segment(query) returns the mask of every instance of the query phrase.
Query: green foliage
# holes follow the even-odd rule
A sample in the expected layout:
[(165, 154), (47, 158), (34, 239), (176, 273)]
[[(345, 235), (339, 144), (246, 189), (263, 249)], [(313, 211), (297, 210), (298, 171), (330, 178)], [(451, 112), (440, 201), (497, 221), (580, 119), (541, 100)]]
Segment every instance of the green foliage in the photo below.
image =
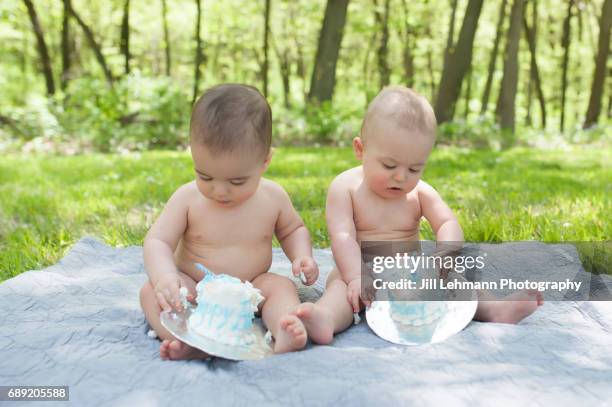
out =
[(115, 151), (119, 149), (140, 150), (151, 148), (171, 148), (186, 144), (186, 132), (190, 108), (186, 95), (168, 78), (147, 78), (135, 73), (121, 79), (111, 88), (105, 82), (95, 79), (82, 79), (71, 82), (66, 94), (56, 105), (63, 107), (57, 110), (60, 121), (67, 133), (84, 138), (98, 151)]
[(187, 96), (168, 77), (150, 78), (134, 73), (119, 80), (111, 88), (104, 80), (93, 78), (82, 78), (71, 81), (65, 93), (58, 93), (52, 101), (42, 97), (31, 97), (26, 106), (6, 109), (5, 114), (15, 125), (9, 129), (12, 136), (31, 144), (51, 144), (51, 149), (65, 150), (61, 145), (70, 144), (79, 146), (71, 149), (77, 151), (88, 149), (104, 152), (127, 150), (143, 150), (153, 148), (173, 148), (186, 145), (190, 108)]
[[(127, 154), (94, 154), (72, 157), (40, 155), (7, 155), (0, 163), (0, 281), (30, 269), (42, 268), (57, 261), (83, 235), (94, 235), (113, 245), (141, 245), (144, 235), (173, 191), (179, 186), (193, 179), (191, 159), (186, 152), (159, 151)], [(496, 242), (512, 240), (575, 241), (605, 240), (612, 236), (612, 218), (610, 145), (604, 148), (571, 147), (554, 150), (542, 150), (519, 148), (501, 151), (441, 147), (434, 149), (423, 178), (435, 187), (459, 218), (467, 240)], [(281, 148), (277, 149), (266, 175), (284, 186), (306, 224), (317, 247), (329, 247), (324, 215), (326, 191), (331, 180), (339, 173), (357, 164), (350, 148)], [(595, 269), (607, 258), (586, 253)], [(429, 239), (434, 237), (428, 223), (422, 221), (422, 237)]]
[(275, 144), (280, 145), (312, 145), (312, 143), (327, 145), (331, 144), (342, 145), (358, 134), (362, 112), (353, 108), (348, 108), (343, 106), (333, 105), (329, 102), (325, 102), (318, 106), (308, 106), (304, 109), (300, 108), (287, 109), (283, 107), (277, 107), (273, 114), (274, 119)]
[(342, 139), (344, 129), (343, 125), (350, 116), (350, 112), (340, 110), (336, 108), (328, 101), (326, 101), (317, 106), (308, 105), (305, 112), (306, 126), (306, 134), (312, 137), (315, 142), (324, 143), (328, 143)]
[(442, 123), (438, 127), (438, 133), (437, 144), (453, 145), (478, 148), (494, 148), (499, 146), (501, 141), (501, 132), (499, 126), (490, 119), (483, 117), (479, 117), (475, 122), (460, 120)]

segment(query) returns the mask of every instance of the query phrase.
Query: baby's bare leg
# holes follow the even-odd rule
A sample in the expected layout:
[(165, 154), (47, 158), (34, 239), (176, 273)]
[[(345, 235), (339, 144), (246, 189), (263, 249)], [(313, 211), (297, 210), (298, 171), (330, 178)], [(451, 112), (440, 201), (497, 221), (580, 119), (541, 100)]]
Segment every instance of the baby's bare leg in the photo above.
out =
[(305, 324), (310, 338), (315, 342), (321, 344), (328, 344), (332, 342), (334, 334), (345, 330), (353, 323), (353, 310), (347, 299), (347, 286), (341, 277), (338, 269), (333, 269), (329, 276), (323, 296), (315, 303), (304, 303), (299, 306), (296, 313)]
[[(140, 291), (140, 300), (143, 311), (148, 322), (162, 342), (160, 346), (160, 357), (163, 359), (177, 360), (182, 359), (203, 359), (208, 357), (209, 355), (197, 349), (191, 347), (181, 342), (167, 330), (163, 326), (160, 321), (160, 313), (162, 310), (158, 303), (151, 283), (147, 281)], [(187, 288), (189, 293), (194, 298), (196, 297), (195, 282), (189, 275), (179, 272), (179, 275), (182, 281), (182, 285)]]
[(502, 298), (498, 299), (489, 292), (482, 290), (478, 290), (478, 304), (474, 320), (485, 322), (492, 322), (516, 324), (536, 310), (544, 302), (542, 293), (535, 290), (525, 290), (514, 293)]
[(262, 291), (262, 294), (265, 298), (261, 308), (262, 318), (265, 324), (275, 338), (274, 353), (282, 353), (298, 350), (305, 346), (307, 339), (306, 329), (300, 319), (296, 317), (294, 313), (296, 308), (299, 304), (299, 300), (295, 286), (292, 281), (285, 277), (268, 272), (260, 275), (253, 280), (253, 285)]

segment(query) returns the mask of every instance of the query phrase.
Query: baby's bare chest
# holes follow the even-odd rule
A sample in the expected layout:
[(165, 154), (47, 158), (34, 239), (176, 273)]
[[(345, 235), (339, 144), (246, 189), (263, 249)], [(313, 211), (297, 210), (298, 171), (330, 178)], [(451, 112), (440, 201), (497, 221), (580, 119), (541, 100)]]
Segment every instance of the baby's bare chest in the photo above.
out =
[(189, 210), (187, 227), (184, 238), (193, 243), (210, 246), (227, 245), (234, 246), (244, 244), (248, 245), (256, 243), (270, 243), (273, 237), (276, 222), (278, 215), (276, 208), (254, 207), (247, 206), (240, 208), (213, 208), (203, 205), (193, 205)]
[(383, 234), (398, 232), (408, 235), (412, 235), (416, 232), (418, 232), (419, 222), (422, 215), (421, 208), (417, 193), (411, 193), (400, 199), (394, 200), (387, 200), (375, 197), (355, 195), (353, 198), (353, 212), (355, 224), (357, 232), (375, 232)]

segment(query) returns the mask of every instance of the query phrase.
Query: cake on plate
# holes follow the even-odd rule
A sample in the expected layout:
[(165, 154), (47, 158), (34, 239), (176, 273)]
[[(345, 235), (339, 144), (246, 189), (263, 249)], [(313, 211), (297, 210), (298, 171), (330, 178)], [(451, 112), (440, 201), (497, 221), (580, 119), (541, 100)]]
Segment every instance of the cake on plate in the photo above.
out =
[(195, 334), (222, 344), (236, 346), (252, 346), (256, 340), (253, 328), (254, 315), (258, 308), (258, 304), (264, 299), (260, 291), (249, 282), (243, 282), (239, 279), (225, 274), (216, 275), (207, 271), (205, 277), (196, 285), (197, 295), (197, 306), (191, 314), (188, 320), (188, 329)]
[[(398, 324), (417, 327), (435, 323), (441, 319), (448, 311), (448, 303), (444, 300), (442, 290), (425, 291), (418, 289), (403, 289), (403, 290), (388, 291), (387, 296), (390, 300), (389, 311), (391, 319)], [(410, 279), (414, 281), (419, 287), (423, 278), (430, 279), (437, 278), (437, 270), (418, 269), (418, 272), (409, 275)], [(405, 271), (401, 270), (391, 270), (391, 279), (398, 280), (406, 275)]]

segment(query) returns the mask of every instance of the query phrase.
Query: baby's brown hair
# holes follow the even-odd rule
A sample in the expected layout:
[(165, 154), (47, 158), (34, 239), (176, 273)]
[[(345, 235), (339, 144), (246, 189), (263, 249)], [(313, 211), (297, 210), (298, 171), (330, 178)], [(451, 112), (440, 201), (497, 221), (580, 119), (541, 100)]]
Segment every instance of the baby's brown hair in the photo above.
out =
[(205, 91), (193, 107), (190, 125), (190, 142), (202, 143), (214, 153), (235, 151), (239, 148), (245, 148), (251, 151), (255, 150), (265, 157), (270, 151), (272, 131), (272, 119), (270, 106), (264, 97), (255, 87), (241, 84), (220, 84), (212, 87)]

